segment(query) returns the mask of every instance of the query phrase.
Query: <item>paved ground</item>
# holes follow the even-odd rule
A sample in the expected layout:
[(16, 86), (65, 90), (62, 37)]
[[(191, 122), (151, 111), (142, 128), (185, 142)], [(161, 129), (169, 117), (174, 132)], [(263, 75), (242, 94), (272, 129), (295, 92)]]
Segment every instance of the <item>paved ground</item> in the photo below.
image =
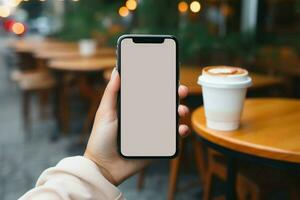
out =
[[(21, 103), (19, 91), (13, 83), (8, 81), (8, 72), (3, 57), (3, 49), (0, 49), (0, 200), (13, 200), (18, 198), (25, 192), (34, 186), (36, 180), (40, 173), (47, 168), (54, 165), (61, 159), (68, 156), (79, 155), (83, 152), (83, 148), (75, 144), (78, 139), (79, 134), (83, 116), (79, 112), (85, 107), (80, 105), (71, 105), (76, 112), (76, 118), (72, 120), (72, 134), (65, 138), (61, 138), (55, 142), (50, 142), (49, 137), (55, 130), (54, 122), (52, 118), (42, 121), (39, 120), (35, 109), (34, 101), (32, 102), (33, 114), (33, 126), (32, 137), (30, 141), (25, 141), (21, 123), (20, 106)], [(145, 188), (139, 192), (136, 189), (136, 177), (133, 177), (122, 184), (120, 188), (124, 193), (125, 197), (130, 200), (135, 199), (144, 200), (149, 199), (154, 200), (166, 199), (167, 186), (168, 182), (168, 161), (159, 161), (148, 169), (146, 173)], [(199, 186), (193, 186), (178, 193), (177, 199), (201, 199), (202, 191)], [(194, 170), (182, 170), (191, 172), (183, 172), (180, 178), (180, 187), (184, 187), (187, 183), (194, 182), (198, 180)]]

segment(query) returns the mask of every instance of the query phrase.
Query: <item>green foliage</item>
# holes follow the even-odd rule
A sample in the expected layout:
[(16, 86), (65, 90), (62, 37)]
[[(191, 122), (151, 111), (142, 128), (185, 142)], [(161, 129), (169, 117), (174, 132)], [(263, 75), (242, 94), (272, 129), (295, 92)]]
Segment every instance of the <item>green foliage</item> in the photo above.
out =
[(178, 20), (177, 1), (173, 0), (144, 0), (138, 5), (137, 14), (138, 27), (134, 30), (135, 32), (153, 34), (170, 34), (174, 33), (177, 29), (178, 25)]
[(192, 22), (186, 21), (184, 25), (179, 29), (178, 36), (180, 43), (181, 47), (180, 48), (181, 58), (183, 62), (193, 60), (197, 57), (207, 57), (217, 52), (221, 52), (225, 55), (232, 58), (237, 57), (247, 57), (255, 55), (257, 45), (254, 33), (229, 33), (225, 36), (217, 36), (219, 35), (209, 33), (207, 26), (201, 24), (196, 22)]
[(64, 27), (57, 35), (58, 38), (66, 40), (75, 41), (85, 38), (90, 38), (93, 31), (97, 31), (104, 32), (105, 30), (102, 24), (102, 19), (106, 16), (112, 13), (116, 13), (117, 7), (116, 3), (106, 3), (102, 1), (96, 0), (98, 1), (90, 0), (80, 1), (75, 3), (73, 2), (66, 2), (66, 11), (64, 17)]
[(239, 32), (237, 33), (230, 33), (226, 36), (224, 37), (219, 39), (219, 43), (224, 51), (226, 50), (229, 54), (235, 57), (244, 57), (254, 55), (256, 51), (257, 44), (256, 42), (254, 33), (250, 32), (245, 33)]
[(215, 45), (215, 38), (208, 33), (207, 29), (203, 26), (197, 23), (186, 22), (180, 29), (178, 32), (178, 36), (180, 47), (180, 52), (181, 60), (184, 61), (190, 60), (194, 58), (200, 54), (202, 52), (205, 54), (209, 54), (212, 50)]

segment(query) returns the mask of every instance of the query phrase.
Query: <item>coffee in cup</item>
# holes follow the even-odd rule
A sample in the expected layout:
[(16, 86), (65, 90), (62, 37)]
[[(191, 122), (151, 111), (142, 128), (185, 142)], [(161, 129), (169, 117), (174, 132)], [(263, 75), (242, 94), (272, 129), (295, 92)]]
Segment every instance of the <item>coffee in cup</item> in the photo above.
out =
[(248, 74), (247, 70), (238, 67), (224, 66), (207, 66), (202, 71), (202, 75), (198, 79), (198, 84), (202, 86), (202, 90), (204, 107), (207, 127), (217, 130), (228, 131), (234, 130), (238, 129), (242, 112), (247, 89), (252, 83), (252, 81)]

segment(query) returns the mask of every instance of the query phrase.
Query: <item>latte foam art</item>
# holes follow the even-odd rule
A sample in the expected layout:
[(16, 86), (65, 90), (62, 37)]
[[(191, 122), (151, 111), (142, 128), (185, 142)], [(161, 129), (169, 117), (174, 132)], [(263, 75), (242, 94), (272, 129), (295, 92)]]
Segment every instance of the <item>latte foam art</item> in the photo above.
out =
[(215, 74), (235, 74), (237, 71), (237, 69), (231, 68), (211, 68), (213, 69), (209, 69), (208, 72)]
[(206, 74), (216, 76), (224, 76), (241, 75), (246, 75), (248, 74), (247, 70), (238, 67), (222, 66), (217, 66), (219, 67), (214, 66), (210, 66), (203, 69), (203, 73)]

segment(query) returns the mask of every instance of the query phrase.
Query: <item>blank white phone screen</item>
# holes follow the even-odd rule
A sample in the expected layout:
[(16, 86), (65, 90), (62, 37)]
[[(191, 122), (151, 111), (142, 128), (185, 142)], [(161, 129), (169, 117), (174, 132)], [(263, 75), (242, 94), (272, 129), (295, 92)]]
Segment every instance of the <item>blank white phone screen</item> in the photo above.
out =
[(121, 90), (120, 109), (121, 113), (120, 132), (120, 140), (121, 154), (130, 157), (134, 156), (147, 157), (163, 157), (173, 156), (176, 152), (176, 111), (177, 113), (176, 102), (177, 91), (176, 84), (176, 43), (173, 39), (165, 38), (162, 43), (135, 43), (132, 38), (126, 38), (121, 41), (121, 57), (120, 61), (121, 71)]

